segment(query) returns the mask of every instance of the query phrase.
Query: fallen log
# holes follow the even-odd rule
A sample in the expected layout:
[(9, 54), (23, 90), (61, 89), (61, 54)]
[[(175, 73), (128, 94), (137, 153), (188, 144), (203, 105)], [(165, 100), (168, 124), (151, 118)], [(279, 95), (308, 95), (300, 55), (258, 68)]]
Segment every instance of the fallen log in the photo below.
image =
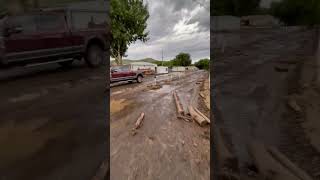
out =
[(199, 87), (197, 86), (195, 86), (193, 90), (193, 94), (192, 94), (190, 102), (190, 106), (195, 106), (198, 102)]
[(173, 94), (175, 101), (178, 112), (180, 115), (184, 115), (184, 111), (181, 106), (181, 104), (175, 91), (174, 90)]
[(142, 125), (145, 114), (143, 113), (141, 113), (141, 114), (137, 120), (135, 124), (135, 129), (139, 129)]
[(188, 107), (189, 111), (189, 112), (192, 118), (201, 126), (203, 126), (207, 124), (207, 122), (202, 116), (198, 114), (192, 106), (190, 106)]
[(202, 111), (200, 111), (196, 108), (193, 109), (201, 116), (210, 124), (210, 119), (202, 113), (200, 112)]
[(314, 178), (312, 178), (303, 170), (297, 166), (291, 161), (283, 154), (275, 148), (273, 147), (268, 147), (268, 152), (277, 160), (285, 167), (289, 169), (291, 173), (295, 174), (298, 177), (302, 180), (311, 180)]
[(182, 109), (183, 109), (184, 113), (183, 111), (184, 115), (190, 115), (189, 111), (188, 110), (188, 103), (187, 105), (186, 100), (178, 98), (180, 97), (178, 96), (177, 96)]

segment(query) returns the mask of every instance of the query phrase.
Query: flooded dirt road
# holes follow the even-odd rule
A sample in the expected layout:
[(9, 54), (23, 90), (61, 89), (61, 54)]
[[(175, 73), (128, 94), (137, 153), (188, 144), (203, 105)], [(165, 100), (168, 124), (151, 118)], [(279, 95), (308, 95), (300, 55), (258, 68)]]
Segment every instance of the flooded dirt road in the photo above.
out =
[[(192, 180), (196, 179), (203, 180), (209, 180), (210, 176), (210, 126), (202, 127), (193, 122), (188, 122), (178, 119), (172, 91), (176, 90), (181, 100), (188, 103), (192, 94), (194, 86), (199, 86), (198, 81), (207, 77), (208, 73), (201, 71), (195, 71), (175, 78), (171, 81), (161, 81), (161, 88), (152, 90), (148, 86), (138, 85), (142, 88), (134, 88), (123, 91), (115, 90), (111, 89), (111, 97), (110, 108), (111, 113), (110, 136), (111, 179), (146, 180), (155, 180), (159, 179), (175, 180), (179, 179)], [(145, 115), (142, 127), (133, 134), (132, 129), (139, 116), (143, 111)], [(209, 111), (202, 107), (202, 110), (208, 117)]]
[[(229, 43), (223, 53), (219, 50), (215, 50), (214, 75), (212, 91), (214, 96), (216, 106), (215, 113), (219, 114), (217, 121), (218, 127), (222, 129), (224, 140), (229, 150), (236, 158), (238, 163), (235, 166), (240, 169), (240, 173), (243, 179), (251, 177), (251, 179), (267, 178), (276, 179), (267, 174), (258, 162), (262, 160), (265, 167), (268, 162), (264, 159), (257, 159), (256, 153), (260, 151), (251, 147), (254, 142), (258, 142), (268, 147), (275, 147), (294, 163), (314, 178), (319, 178), (319, 172), (320, 154), (311, 143), (305, 130), (303, 124), (308, 120), (291, 109), (288, 103), (292, 96), (301, 96), (301, 90), (305, 83), (304, 76), (308, 77), (308, 88), (313, 78), (311, 68), (314, 47), (313, 40), (315, 34), (313, 30), (300, 29), (296, 28), (280, 29), (251, 29), (232, 33), (241, 41), (241, 45)], [(304, 107), (302, 102), (313, 102), (305, 97), (305, 101), (298, 101), (299, 106)], [(309, 114), (314, 113), (318, 103), (314, 103), (313, 108)], [(308, 70), (301, 71), (305, 65), (310, 67)], [(313, 91), (313, 99), (318, 95)], [(261, 172), (263, 176), (256, 177)], [(302, 109), (300, 113), (305, 114)], [(271, 167), (272, 171), (276, 170)]]
[(0, 121), (0, 180), (7, 180), (29, 179), (38, 180), (87, 180), (93, 177), (101, 163), (106, 159), (107, 155), (106, 132), (107, 124), (105, 82), (105, 68), (91, 69), (84, 65), (76, 66), (70, 69), (65, 69), (53, 65), (49, 66), (26, 68), (18, 68), (7, 70), (0, 70), (0, 100), (0, 112), (1, 116)]

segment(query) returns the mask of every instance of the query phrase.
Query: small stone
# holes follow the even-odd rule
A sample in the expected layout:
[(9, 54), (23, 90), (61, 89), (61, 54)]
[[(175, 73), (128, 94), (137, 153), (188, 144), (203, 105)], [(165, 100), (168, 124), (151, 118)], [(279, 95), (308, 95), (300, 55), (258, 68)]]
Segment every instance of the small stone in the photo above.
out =
[(294, 99), (292, 99), (288, 101), (288, 106), (293, 110), (298, 113), (301, 113), (302, 111), (301, 107), (300, 107)]
[(184, 141), (181, 142), (183, 146), (185, 143)]

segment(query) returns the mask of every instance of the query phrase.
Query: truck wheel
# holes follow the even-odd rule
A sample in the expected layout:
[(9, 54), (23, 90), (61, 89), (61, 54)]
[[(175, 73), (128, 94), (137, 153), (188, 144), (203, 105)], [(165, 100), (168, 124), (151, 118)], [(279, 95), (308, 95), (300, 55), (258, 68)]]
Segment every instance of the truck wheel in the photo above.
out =
[(143, 81), (143, 77), (140, 75), (138, 75), (137, 80), (138, 83), (141, 83)]
[(100, 46), (96, 45), (90, 45), (87, 51), (85, 60), (89, 67), (97, 67), (101, 65), (105, 59), (103, 50)]

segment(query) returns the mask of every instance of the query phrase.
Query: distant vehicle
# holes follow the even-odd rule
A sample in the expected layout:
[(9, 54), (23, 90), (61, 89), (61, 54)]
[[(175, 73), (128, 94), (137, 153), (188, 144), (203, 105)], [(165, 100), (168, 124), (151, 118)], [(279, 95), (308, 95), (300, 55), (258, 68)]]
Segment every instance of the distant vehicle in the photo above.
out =
[(136, 81), (139, 83), (141, 83), (143, 81), (144, 75), (143, 77), (143, 72), (138, 70), (131, 70), (130, 66), (113, 66), (115, 67), (111, 67), (110, 72), (110, 81), (111, 83), (123, 81), (130, 81), (128, 82)]
[(107, 12), (103, 11), (82, 10), (67, 8), (58, 8), (54, 9), (44, 9), (25, 13), (21, 15), (7, 16), (3, 17), (0, 21), (0, 49), (0, 65), (22, 65), (37, 64), (58, 63), (63, 66), (70, 66), (74, 60), (80, 60), (84, 58), (89, 67), (96, 67), (105, 62), (108, 45), (108, 39), (110, 35), (107, 30)]

